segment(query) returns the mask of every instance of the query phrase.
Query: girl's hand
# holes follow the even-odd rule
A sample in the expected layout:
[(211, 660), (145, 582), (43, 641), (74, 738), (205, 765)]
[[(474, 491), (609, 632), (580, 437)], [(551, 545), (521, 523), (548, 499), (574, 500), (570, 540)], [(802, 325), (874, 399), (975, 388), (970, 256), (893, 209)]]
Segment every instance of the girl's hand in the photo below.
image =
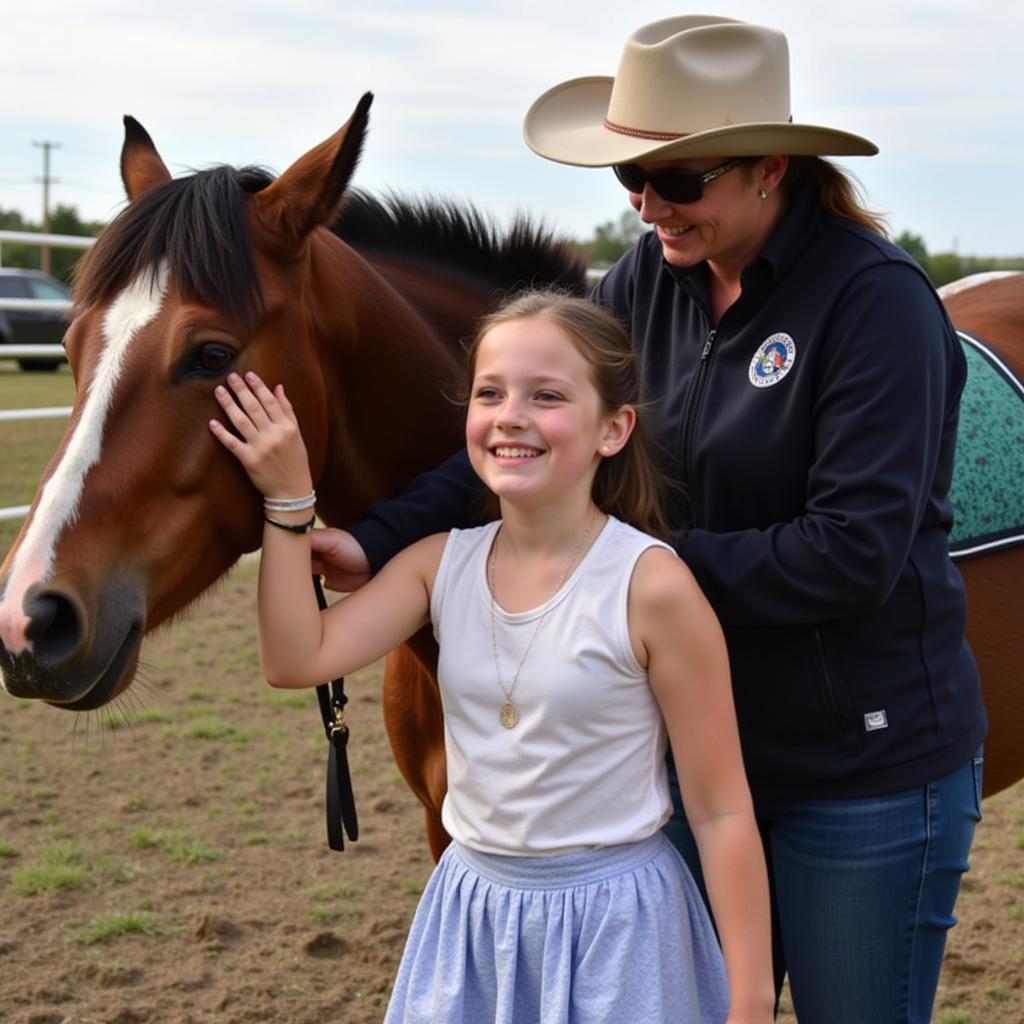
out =
[(293, 409), (280, 383), (272, 392), (254, 372), (247, 372), (244, 379), (237, 374), (230, 374), (227, 381), (229, 388), (219, 385), (215, 389), (215, 396), (238, 436), (216, 419), (210, 420), (209, 427), (214, 436), (238, 459), (254, 484), (266, 498), (300, 498), (313, 491), (306, 451)]

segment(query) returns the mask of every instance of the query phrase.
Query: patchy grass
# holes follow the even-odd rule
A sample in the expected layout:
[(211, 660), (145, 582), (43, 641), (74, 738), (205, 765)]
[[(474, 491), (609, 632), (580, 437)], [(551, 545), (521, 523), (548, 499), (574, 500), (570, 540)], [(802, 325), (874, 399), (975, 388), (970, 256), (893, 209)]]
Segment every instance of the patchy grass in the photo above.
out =
[(356, 890), (352, 885), (344, 884), (318, 885), (309, 888), (308, 893), (311, 898), (321, 902), (330, 902), (348, 900), (356, 897)]
[(220, 851), (207, 844), (203, 838), (194, 832), (185, 828), (156, 831), (146, 827), (140, 827), (132, 832), (129, 838), (130, 846), (140, 850), (158, 850), (168, 857), (173, 863), (190, 864), (208, 863), (221, 860), (223, 855)]
[(5, 361), (0, 367), (0, 409), (29, 408), (72, 405), (74, 397), (74, 383), (69, 371), (64, 367), (53, 373), (25, 373), (18, 370), (14, 363)]
[(338, 916), (337, 912), (328, 908), (318, 906), (314, 906), (310, 911), (310, 917), (313, 922), (319, 925), (324, 925), (329, 924), (336, 920)]
[(151, 936), (163, 934), (164, 930), (161, 926), (157, 915), (149, 910), (135, 913), (112, 913), (94, 918), (85, 926), (74, 933), (72, 937), (73, 941), (86, 945), (109, 942), (113, 939), (136, 934)]
[(253, 817), (257, 815), (261, 812), (260, 806), (248, 796), (242, 795), (237, 795), (232, 798), (232, 803), (239, 814), (245, 817)]
[(188, 738), (201, 740), (216, 741), (236, 736), (237, 731), (234, 726), (217, 718), (209, 717), (195, 722), (186, 729), (185, 733)]
[(159, 848), (165, 853), (172, 862), (184, 864), (197, 864), (222, 860), (223, 855), (220, 851), (210, 846), (198, 835), (185, 829), (162, 832), (157, 839)]
[(143, 827), (133, 831), (129, 838), (130, 845), (137, 849), (143, 850), (156, 848), (159, 844), (158, 836), (147, 828)]
[(59, 891), (85, 887), (89, 881), (89, 874), (84, 862), (86, 858), (84, 850), (72, 840), (56, 840), (42, 848), (34, 861), (13, 871), (10, 884), (19, 895), (30, 897), (45, 895), (52, 895)]
[(260, 692), (256, 699), (257, 705), (263, 707), (297, 709), (304, 710), (310, 708), (317, 708), (317, 703), (311, 694), (305, 693), (284, 692), (272, 689), (268, 689)]

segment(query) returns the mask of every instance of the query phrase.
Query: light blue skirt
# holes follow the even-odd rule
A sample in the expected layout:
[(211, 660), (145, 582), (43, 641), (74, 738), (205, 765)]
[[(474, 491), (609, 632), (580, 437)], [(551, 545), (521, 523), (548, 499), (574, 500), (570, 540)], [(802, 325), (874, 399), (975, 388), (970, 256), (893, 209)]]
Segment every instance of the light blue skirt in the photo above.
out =
[(553, 857), (525, 858), (487, 855), (451, 843), (435, 868), (414, 918), (384, 1024), (554, 1024), (721, 1024), (727, 1017), (729, 1000), (722, 957), (708, 914), (684, 861), (660, 832), (639, 843)]

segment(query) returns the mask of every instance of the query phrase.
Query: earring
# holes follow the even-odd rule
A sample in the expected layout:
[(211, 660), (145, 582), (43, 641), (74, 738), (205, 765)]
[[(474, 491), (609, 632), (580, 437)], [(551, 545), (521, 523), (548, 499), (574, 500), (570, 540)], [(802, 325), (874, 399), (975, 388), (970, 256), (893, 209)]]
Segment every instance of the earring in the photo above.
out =
[(769, 194), (766, 189), (763, 188), (758, 191), (758, 195), (761, 200), (766, 200)]

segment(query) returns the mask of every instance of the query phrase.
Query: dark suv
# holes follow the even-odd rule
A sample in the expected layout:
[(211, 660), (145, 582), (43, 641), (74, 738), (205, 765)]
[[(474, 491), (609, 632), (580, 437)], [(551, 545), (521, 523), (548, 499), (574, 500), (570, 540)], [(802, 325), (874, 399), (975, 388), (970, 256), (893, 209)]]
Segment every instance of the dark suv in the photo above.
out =
[[(51, 311), (17, 311), (0, 308), (0, 344), (61, 344), (67, 325), (67, 313)], [(0, 298), (58, 300), (71, 300), (70, 292), (56, 279), (40, 271), (0, 267)], [(56, 358), (18, 359), (20, 368), (28, 370), (55, 370), (63, 360)]]

